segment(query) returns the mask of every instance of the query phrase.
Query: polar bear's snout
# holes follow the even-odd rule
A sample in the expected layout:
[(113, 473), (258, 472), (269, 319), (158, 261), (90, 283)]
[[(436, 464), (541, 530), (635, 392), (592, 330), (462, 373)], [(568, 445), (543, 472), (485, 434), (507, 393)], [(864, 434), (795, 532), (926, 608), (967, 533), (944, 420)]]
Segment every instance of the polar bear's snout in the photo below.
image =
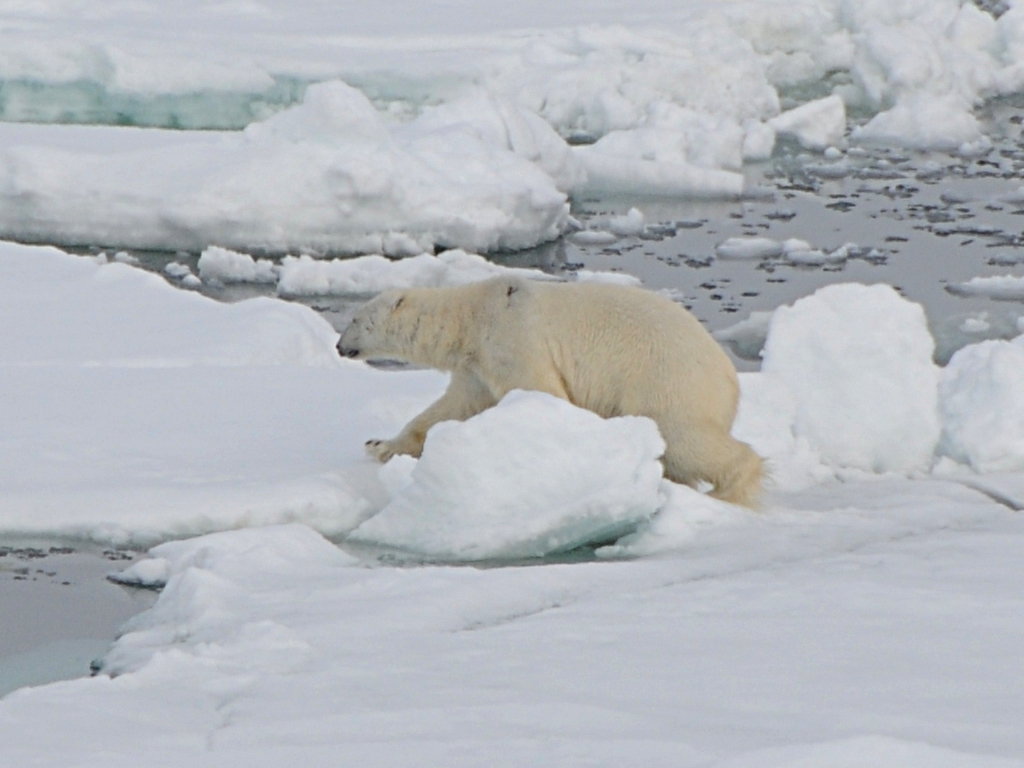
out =
[(339, 355), (343, 357), (353, 359), (359, 357), (364, 346), (358, 326), (356, 322), (352, 322), (342, 333), (336, 345), (336, 349)]
[(360, 350), (356, 347), (347, 345), (343, 336), (339, 341), (336, 346), (337, 351), (340, 356), (348, 358), (355, 358), (359, 356)]

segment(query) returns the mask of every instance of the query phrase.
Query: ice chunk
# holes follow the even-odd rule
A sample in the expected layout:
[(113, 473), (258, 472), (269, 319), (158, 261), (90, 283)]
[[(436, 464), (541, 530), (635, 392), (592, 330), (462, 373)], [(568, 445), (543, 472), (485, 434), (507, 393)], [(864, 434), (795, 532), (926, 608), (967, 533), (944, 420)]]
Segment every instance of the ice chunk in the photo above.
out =
[(879, 113), (866, 124), (853, 130), (851, 137), (854, 141), (870, 144), (882, 144), (902, 146), (917, 149), (934, 149), (955, 150), (963, 147), (969, 151), (970, 145), (984, 139), (980, 124), (973, 114), (970, 103), (957, 94), (937, 94), (910, 92), (889, 109)]
[(246, 254), (212, 245), (202, 252), (198, 261), (199, 278), (205, 282), (236, 283), (240, 282), (276, 284), (278, 278), (276, 265), (268, 259), (256, 259)]
[(763, 374), (782, 382), (792, 393), (795, 404), (793, 434), (807, 439), (829, 465), (877, 472), (927, 470), (939, 435), (938, 398), (938, 371), (932, 361), (934, 346), (922, 307), (906, 300), (887, 285), (838, 284), (819, 289), (815, 294), (775, 310), (764, 349)]
[(743, 193), (744, 181), (742, 173), (716, 169), (706, 169), (683, 163), (661, 162), (603, 152), (594, 146), (575, 147), (586, 173), (586, 180), (573, 191), (577, 194), (613, 194), (662, 197), (727, 198), (737, 197)]
[(620, 237), (613, 232), (600, 230), (587, 229), (572, 233), (568, 238), (574, 243), (585, 246), (598, 246), (609, 245), (617, 241)]
[(634, 128), (609, 132), (593, 144), (574, 148), (586, 171), (586, 178), (579, 188), (591, 191), (633, 193), (645, 195), (706, 196), (733, 196), (742, 192), (742, 178), (736, 178), (743, 161), (744, 131), (734, 120), (700, 113), (668, 103), (657, 102), (648, 106), (643, 124)]
[(748, 318), (726, 328), (715, 331), (713, 335), (718, 341), (727, 344), (738, 357), (750, 360), (759, 360), (771, 321), (772, 311), (753, 311)]
[(733, 428), (733, 435), (749, 444), (767, 461), (767, 487), (785, 490), (797, 490), (833, 476), (834, 472), (824, 465), (819, 452), (805, 436), (796, 433), (798, 405), (796, 397), (785, 382), (776, 377), (762, 373), (740, 373), (741, 394), (740, 405)]
[(609, 228), (614, 234), (622, 236), (634, 236), (643, 233), (645, 226), (645, 218), (642, 212), (633, 206), (625, 215), (611, 217), (608, 223)]
[(728, 259), (759, 259), (780, 256), (783, 252), (783, 245), (774, 239), (763, 237), (730, 237), (716, 246), (715, 251), (718, 257)]
[(548, 123), (534, 113), (510, 102), (501, 100), (486, 92), (478, 91), (471, 95), (427, 109), (414, 123), (416, 131), (451, 131), (453, 126), (472, 131), (489, 146), (504, 147), (534, 164), (548, 175), (560, 191), (569, 192), (583, 180), (584, 170), (570, 148)]
[(744, 125), (745, 133), (742, 148), (743, 160), (755, 161), (769, 158), (773, 152), (776, 141), (776, 132), (770, 125), (756, 121), (749, 121)]
[(947, 286), (947, 290), (951, 293), (964, 296), (981, 296), (1001, 300), (1024, 300), (1024, 276), (1008, 275), (997, 276), (975, 277), (966, 282)]
[(981, 472), (1024, 471), (1024, 337), (1019, 337), (1014, 341), (990, 340), (967, 346), (956, 352), (942, 372), (939, 391), (943, 425), (940, 452)]
[(812, 266), (844, 262), (848, 257), (851, 250), (857, 248), (851, 242), (831, 251), (814, 248), (807, 242), (793, 237), (783, 242), (783, 250), (786, 260), (793, 264)]
[(353, 542), (396, 549), (429, 559), (461, 561), (542, 556), (617, 538), (650, 516), (658, 506), (662, 469), (658, 459), (665, 447), (653, 421), (638, 417), (605, 419), (544, 393), (512, 392), (496, 406), (464, 422), (443, 422), (429, 431), (423, 455), (411, 473), (411, 480), (382, 511), (358, 527), (348, 539)]
[(846, 125), (845, 105), (839, 96), (830, 96), (823, 99), (803, 104), (767, 121), (768, 125), (774, 129), (779, 135), (792, 137), (808, 150), (823, 151), (841, 144), (844, 140)]

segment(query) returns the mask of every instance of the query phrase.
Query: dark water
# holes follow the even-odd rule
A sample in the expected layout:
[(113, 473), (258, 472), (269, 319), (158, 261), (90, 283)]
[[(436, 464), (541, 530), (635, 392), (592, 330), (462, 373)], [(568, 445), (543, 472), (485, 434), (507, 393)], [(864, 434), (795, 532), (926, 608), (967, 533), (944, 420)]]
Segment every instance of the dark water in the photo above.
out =
[(152, 592), (118, 586), (106, 580), (106, 574), (126, 568), (138, 554), (77, 544), (31, 541), (0, 544), (0, 697), (20, 687), (87, 675), (92, 661), (107, 651), (119, 626), (132, 616), (150, 606), (155, 598)]

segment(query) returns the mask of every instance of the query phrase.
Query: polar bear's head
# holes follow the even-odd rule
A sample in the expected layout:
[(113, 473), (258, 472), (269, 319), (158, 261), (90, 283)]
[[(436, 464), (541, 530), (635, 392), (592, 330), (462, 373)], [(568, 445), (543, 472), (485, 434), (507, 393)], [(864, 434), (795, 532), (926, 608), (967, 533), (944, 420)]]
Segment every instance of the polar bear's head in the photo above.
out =
[(338, 352), (341, 356), (354, 359), (369, 359), (392, 358), (401, 353), (400, 339), (404, 336), (395, 317), (405, 300), (404, 292), (400, 290), (389, 290), (383, 292), (360, 307), (343, 333), (337, 345)]

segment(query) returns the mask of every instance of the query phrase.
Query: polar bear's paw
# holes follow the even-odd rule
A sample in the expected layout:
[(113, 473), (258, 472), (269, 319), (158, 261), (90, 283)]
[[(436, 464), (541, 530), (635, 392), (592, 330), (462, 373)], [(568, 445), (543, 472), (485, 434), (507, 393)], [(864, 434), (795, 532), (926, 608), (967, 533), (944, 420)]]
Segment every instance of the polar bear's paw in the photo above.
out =
[(385, 463), (398, 453), (398, 451), (393, 441), (378, 439), (366, 440), (365, 447), (366, 452), (372, 457), (383, 463)]

